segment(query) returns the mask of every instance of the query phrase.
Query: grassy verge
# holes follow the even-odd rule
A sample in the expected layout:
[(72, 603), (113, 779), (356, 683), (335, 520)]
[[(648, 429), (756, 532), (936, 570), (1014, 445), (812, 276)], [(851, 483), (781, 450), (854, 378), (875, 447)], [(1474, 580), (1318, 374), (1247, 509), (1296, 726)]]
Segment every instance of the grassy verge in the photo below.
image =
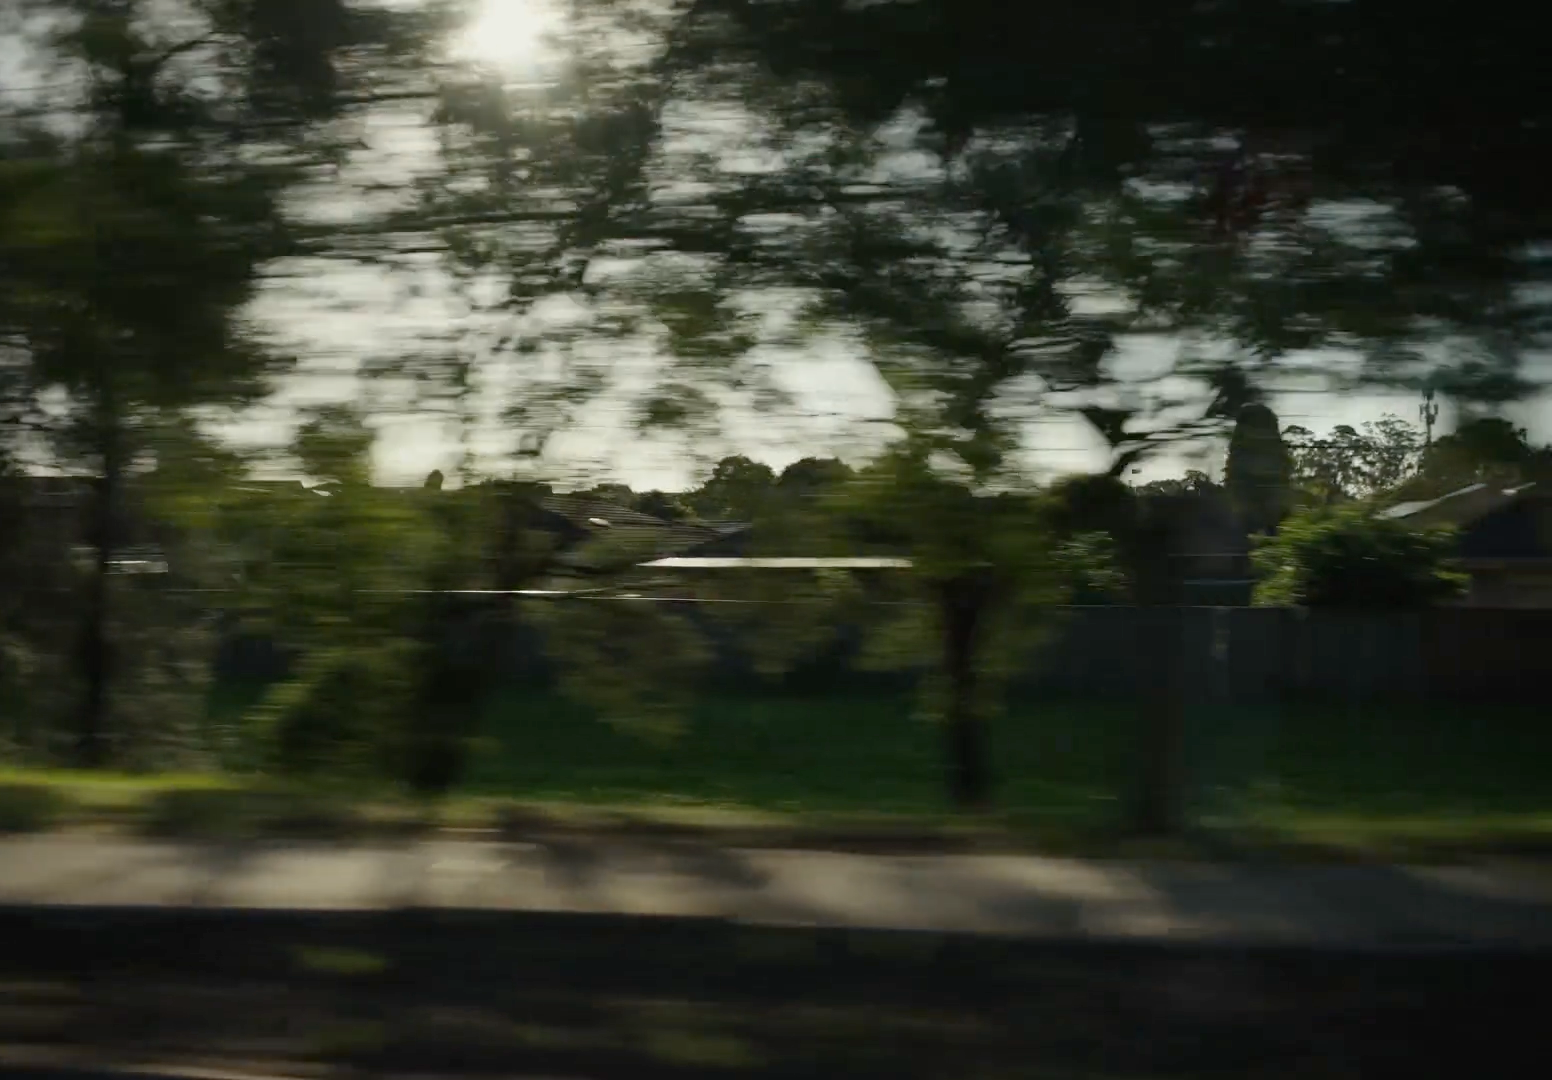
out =
[[(78, 826), (115, 827), (167, 835), (358, 834), (436, 826), (503, 833), (668, 834), (733, 844), (860, 848), (1014, 848), (1076, 854), (1181, 854), (1195, 849), (1142, 849), (1119, 839), (1122, 809), (1139, 717), (1124, 705), (1051, 704), (1013, 709), (992, 730), (1000, 811), (971, 820), (956, 816), (944, 802), (935, 729), (913, 718), (908, 700), (883, 698), (710, 700), (702, 703), (676, 738), (652, 741), (625, 725), (608, 725), (561, 698), (512, 693), (492, 702), (464, 786), (433, 812), (384, 790), (321, 790), (202, 775), (113, 776), (65, 772), (0, 772), (0, 831)], [(1309, 709), (1190, 711), (1192, 803), (1242, 847), (1309, 857), (1449, 859), (1478, 853), (1552, 849), (1552, 726), (1527, 710)]]
[[(753, 807), (668, 800), (613, 804), (571, 800), (531, 800), (462, 795), (430, 807), (384, 792), (357, 791), (350, 793), (268, 783), (245, 783), (229, 778), (137, 777), (38, 771), (0, 772), (0, 834), (76, 830), (105, 831), (165, 838), (230, 839), (272, 837), (367, 838), (437, 831), (495, 839), (558, 836), (586, 838), (698, 840), (732, 846), (810, 846), (862, 850), (960, 850), (1030, 846), (1039, 834), (1008, 815), (987, 815), (969, 821), (946, 814), (864, 814), (764, 810)], [(1050, 842), (1058, 845), (1071, 838), (1052, 832)]]

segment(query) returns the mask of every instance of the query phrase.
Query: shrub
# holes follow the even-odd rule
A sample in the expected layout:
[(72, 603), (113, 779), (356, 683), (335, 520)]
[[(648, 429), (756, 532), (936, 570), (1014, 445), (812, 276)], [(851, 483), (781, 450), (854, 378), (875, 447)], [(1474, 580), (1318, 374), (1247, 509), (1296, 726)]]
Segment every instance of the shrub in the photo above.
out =
[(1467, 578), (1453, 567), (1454, 536), (1450, 530), (1419, 530), (1375, 515), (1365, 506), (1333, 508), (1317, 507), (1298, 511), (1285, 520), (1276, 536), (1260, 542), (1253, 556), (1260, 580), (1255, 597), (1258, 605), (1382, 609), (1424, 607), (1445, 601), (1462, 593)]

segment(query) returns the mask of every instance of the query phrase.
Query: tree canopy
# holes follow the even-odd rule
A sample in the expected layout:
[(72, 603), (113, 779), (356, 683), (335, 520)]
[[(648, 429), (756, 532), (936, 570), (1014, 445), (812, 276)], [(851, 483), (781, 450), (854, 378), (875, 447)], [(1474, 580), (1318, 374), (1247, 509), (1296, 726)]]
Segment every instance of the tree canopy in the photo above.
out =
[(360, 10), (335, 0), (190, 0), (165, 5), (138, 0), (27, 0), (18, 11), (45, 68), (80, 93), (37, 111), (0, 114), (0, 341), (6, 354), (9, 424), (25, 425), (59, 464), (93, 478), (93, 505), (85, 538), (95, 564), (82, 586), (79, 644), (81, 677), (80, 756), (88, 764), (105, 759), (114, 656), (108, 639), (119, 502), (130, 470), (158, 449), (150, 436), (198, 407), (237, 405), (270, 392), (291, 361), (254, 333), (246, 312), (268, 263), (295, 250), (295, 229), (285, 198), (318, 171), (337, 161), (347, 142), (336, 126), (366, 82), (417, 61), (428, 43), (408, 30), (428, 25), (425, 16)]

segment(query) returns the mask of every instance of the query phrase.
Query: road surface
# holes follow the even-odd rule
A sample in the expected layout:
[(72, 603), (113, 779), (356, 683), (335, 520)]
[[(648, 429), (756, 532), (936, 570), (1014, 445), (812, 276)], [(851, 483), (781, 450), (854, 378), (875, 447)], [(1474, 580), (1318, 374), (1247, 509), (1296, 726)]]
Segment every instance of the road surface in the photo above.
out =
[(400, 907), (697, 916), (765, 923), (1062, 937), (1189, 940), (1252, 944), (1410, 945), (1457, 944), (1552, 946), (1552, 875), (1545, 867), (1431, 868), (1115, 862), (995, 855), (884, 856), (803, 851), (731, 850), (672, 843), (622, 845), (506, 843), (437, 839), (369, 844), (156, 842), (129, 838), (41, 835), (0, 840), (0, 905), (149, 905), (378, 911)]

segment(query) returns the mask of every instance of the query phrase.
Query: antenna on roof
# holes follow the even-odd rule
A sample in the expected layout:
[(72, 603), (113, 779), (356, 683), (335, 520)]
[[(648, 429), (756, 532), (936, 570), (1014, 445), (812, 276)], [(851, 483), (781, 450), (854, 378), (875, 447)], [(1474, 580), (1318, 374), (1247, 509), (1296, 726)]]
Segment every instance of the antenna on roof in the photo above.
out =
[(1419, 414), (1425, 426), (1425, 451), (1431, 448), (1433, 428), (1439, 414), (1439, 407), (1434, 399), (1435, 393), (1433, 387), (1429, 385), (1424, 391), (1424, 401), (1419, 407)]

